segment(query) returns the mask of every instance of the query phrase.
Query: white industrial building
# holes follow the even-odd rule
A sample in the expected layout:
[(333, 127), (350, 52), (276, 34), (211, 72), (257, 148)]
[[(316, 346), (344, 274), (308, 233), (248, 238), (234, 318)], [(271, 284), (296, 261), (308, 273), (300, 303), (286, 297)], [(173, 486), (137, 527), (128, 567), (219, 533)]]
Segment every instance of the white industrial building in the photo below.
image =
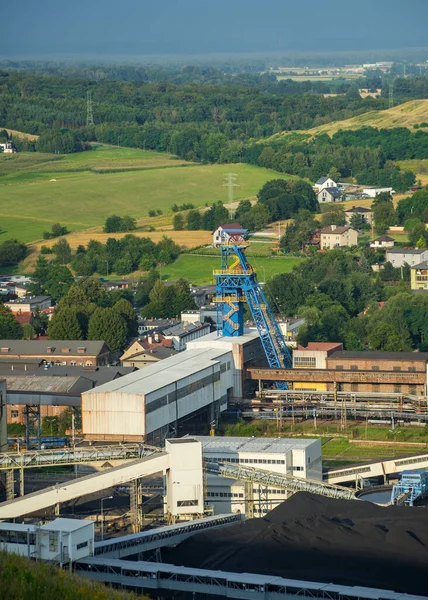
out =
[(177, 436), (180, 422), (205, 410), (207, 424), (216, 419), (218, 413), (226, 409), (229, 398), (242, 398), (245, 389), (244, 385), (245, 369), (255, 361), (260, 364), (264, 357), (258, 334), (254, 329), (241, 337), (231, 338), (221, 337), (216, 332), (188, 343), (188, 349), (176, 355), (83, 393), (82, 398), (82, 422), (83, 434), (88, 440), (141, 441), (160, 445), (168, 437)]
[(47, 560), (62, 565), (93, 555), (94, 551), (94, 523), (90, 521), (64, 518), (57, 518), (52, 522), (41, 525), (24, 524), (0, 522), (0, 550), (21, 555), (38, 560)]
[(6, 385), (6, 381), (4, 378), (0, 378), (0, 452), (4, 452), (8, 450), (7, 435), (7, 406)]
[[(204, 460), (220, 461), (246, 465), (254, 468), (316, 481), (322, 481), (322, 470), (321, 439), (222, 437), (195, 436), (197, 440), (201, 442)], [(265, 488), (256, 483), (248, 483), (214, 475), (208, 474), (206, 498), (207, 502), (213, 505), (214, 513), (218, 514), (235, 512), (248, 513), (246, 504), (250, 501), (254, 503), (254, 517), (263, 516), (287, 498), (289, 493), (285, 490), (269, 487)]]

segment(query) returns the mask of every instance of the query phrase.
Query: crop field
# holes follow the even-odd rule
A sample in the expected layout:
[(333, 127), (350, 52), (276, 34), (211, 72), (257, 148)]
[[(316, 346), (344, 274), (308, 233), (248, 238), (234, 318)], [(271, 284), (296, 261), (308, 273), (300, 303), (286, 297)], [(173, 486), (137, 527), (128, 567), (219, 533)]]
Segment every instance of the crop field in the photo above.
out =
[[(309, 134), (312, 136), (326, 133), (331, 136), (340, 129), (345, 130), (353, 130), (368, 126), (379, 128), (385, 128), (404, 127), (413, 128), (413, 125), (422, 123), (427, 121), (428, 109), (428, 100), (424, 99), (422, 100), (413, 100), (388, 109), (382, 110), (369, 111), (360, 115), (344, 120), (330, 123), (304, 131), (296, 132)], [(287, 133), (275, 134), (274, 138), (283, 135), (290, 135)]]
[[(403, 170), (410, 170), (414, 172), (416, 176), (417, 180), (421, 181), (422, 185), (428, 185), (428, 159), (413, 159), (409, 160), (396, 161)], [(428, 120), (428, 114), (427, 116), (427, 122)]]
[[(157, 209), (168, 212), (173, 204), (192, 203), (198, 208), (219, 200), (227, 200), (227, 193), (223, 185), (224, 175), (233, 168), (223, 165), (197, 165), (177, 160), (169, 155), (133, 149), (96, 146), (94, 150), (71, 155), (61, 156), (25, 153), (0, 157), (0, 231), (0, 241), (16, 233), (22, 241), (29, 242), (41, 239), (43, 233), (55, 222), (59, 222), (72, 230), (79, 230), (103, 225), (106, 217), (112, 214), (128, 214), (138, 219), (146, 217), (150, 209)], [(235, 191), (236, 200), (254, 197), (265, 182), (272, 178), (289, 177), (263, 168), (242, 164), (233, 164), (239, 186)]]
[[(219, 269), (219, 257), (211, 256), (198, 256), (187, 254), (180, 256), (175, 262), (162, 268), (162, 280), (175, 280), (183, 278), (195, 284), (207, 284), (213, 282), (213, 269)], [(286, 257), (282, 258), (251, 258), (250, 262), (257, 272), (259, 281), (265, 281), (277, 274), (290, 272), (294, 265), (298, 264), (302, 259), (294, 257)]]

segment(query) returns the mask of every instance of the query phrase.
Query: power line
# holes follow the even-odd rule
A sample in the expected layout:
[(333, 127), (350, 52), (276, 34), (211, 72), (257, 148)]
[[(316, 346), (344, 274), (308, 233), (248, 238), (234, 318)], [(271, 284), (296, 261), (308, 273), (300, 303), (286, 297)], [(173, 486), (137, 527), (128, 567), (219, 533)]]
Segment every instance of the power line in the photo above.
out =
[(87, 92), (87, 109), (86, 122), (86, 126), (89, 127), (94, 125), (93, 112), (93, 106), (92, 101), (91, 92), (89, 89)]
[[(226, 187), (228, 194), (228, 202), (229, 204), (233, 203), (234, 199), (234, 192), (235, 188), (240, 187), (237, 181), (237, 175), (233, 173), (229, 173), (224, 176), (222, 187)], [(230, 205), (230, 217), (233, 218), (233, 209)]]

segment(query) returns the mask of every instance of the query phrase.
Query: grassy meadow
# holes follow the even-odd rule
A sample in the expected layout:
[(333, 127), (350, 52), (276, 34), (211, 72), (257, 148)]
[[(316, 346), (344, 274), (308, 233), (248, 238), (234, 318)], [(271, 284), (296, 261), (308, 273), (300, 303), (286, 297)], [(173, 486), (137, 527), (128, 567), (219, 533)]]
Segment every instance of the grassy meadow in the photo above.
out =
[(227, 193), (223, 185), (224, 174), (231, 170), (236, 174), (239, 186), (235, 192), (235, 199), (253, 197), (267, 180), (287, 176), (262, 168), (244, 164), (226, 165), (198, 165), (178, 160), (171, 155), (126, 148), (119, 148), (97, 145), (92, 150), (72, 155), (59, 156), (34, 153), (22, 153), (0, 157), (0, 241), (14, 236), (27, 243), (41, 238), (43, 233), (55, 222), (60, 222), (74, 231), (103, 225), (106, 217), (114, 213), (130, 215), (138, 219), (146, 217), (150, 209), (160, 209), (166, 214), (174, 203), (192, 202), (197, 208), (218, 200), (227, 200)]

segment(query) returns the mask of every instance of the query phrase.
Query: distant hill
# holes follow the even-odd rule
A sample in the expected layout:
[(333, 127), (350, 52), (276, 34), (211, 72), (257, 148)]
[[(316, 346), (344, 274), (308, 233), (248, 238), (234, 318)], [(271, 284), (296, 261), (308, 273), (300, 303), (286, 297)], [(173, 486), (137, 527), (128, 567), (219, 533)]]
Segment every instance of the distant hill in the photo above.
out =
[(18, 137), (23, 139), (27, 139), (30, 141), (34, 141), (38, 139), (40, 137), (37, 135), (35, 135), (22, 132), (14, 130), (0, 126), (0, 130), (6, 130), (8, 134), (13, 136), (14, 137)]
[(331, 136), (340, 129), (345, 130), (353, 130), (368, 126), (379, 128), (385, 128), (404, 127), (411, 128), (416, 124), (428, 122), (428, 99), (422, 100), (414, 100), (401, 104), (389, 109), (378, 111), (372, 111), (344, 120), (330, 123), (304, 131), (299, 131), (295, 133), (315, 135), (326, 133)]

